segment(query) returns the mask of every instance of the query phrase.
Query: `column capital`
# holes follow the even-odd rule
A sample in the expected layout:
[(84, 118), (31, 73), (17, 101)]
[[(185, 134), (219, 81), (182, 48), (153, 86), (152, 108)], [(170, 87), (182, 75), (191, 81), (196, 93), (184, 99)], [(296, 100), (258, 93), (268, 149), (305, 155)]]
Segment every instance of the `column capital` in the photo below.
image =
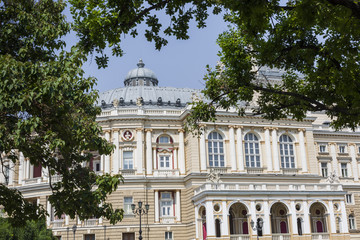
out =
[(299, 128), (298, 131), (301, 132), (305, 132), (305, 129), (303, 128)]
[(264, 130), (272, 130), (272, 127), (264, 127)]
[(227, 127), (232, 128), (236, 128), (236, 126), (234, 125), (230, 125)]
[(112, 129), (112, 132), (120, 132), (122, 130), (118, 128), (114, 128), (116, 129)]
[(237, 125), (239, 126), (234, 126), (238, 129), (243, 129), (245, 127), (241, 126)]
[(143, 131), (145, 129), (140, 127), (139, 128), (135, 128), (136, 131)]
[(356, 144), (354, 143), (348, 143), (348, 146), (356, 146)]
[(110, 130), (103, 130), (104, 133), (110, 133), (112, 131)]
[(276, 131), (280, 129), (277, 127), (269, 127), (270, 130), (275, 130)]
[(181, 132), (183, 132), (184, 134), (185, 130), (185, 129), (178, 129), (179, 134)]
[(199, 126), (200, 128), (205, 127), (206, 127), (206, 124), (202, 123), (203, 124), (199, 124)]
[(154, 130), (152, 129), (147, 128), (146, 130), (145, 128), (145, 132), (152, 132)]
[(336, 143), (334, 142), (328, 142), (328, 145), (336, 145)]

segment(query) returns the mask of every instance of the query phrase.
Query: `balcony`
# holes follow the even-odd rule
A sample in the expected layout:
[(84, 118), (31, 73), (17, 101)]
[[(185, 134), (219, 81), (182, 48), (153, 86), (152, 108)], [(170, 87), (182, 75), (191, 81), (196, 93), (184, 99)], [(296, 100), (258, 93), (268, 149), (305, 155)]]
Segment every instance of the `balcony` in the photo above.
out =
[(296, 175), (298, 173), (299, 169), (297, 168), (281, 168), (282, 173), (285, 175)]
[(179, 176), (179, 170), (175, 169), (157, 169), (159, 170), (154, 170), (154, 176), (157, 177), (164, 177), (175, 176)]
[(23, 179), (23, 185), (35, 184), (43, 182), (42, 181), (42, 177), (36, 177), (38, 178)]
[(250, 240), (250, 236), (249, 235), (241, 234), (237, 234), (235, 235), (230, 235), (230, 240)]
[(196, 195), (202, 192), (209, 191), (240, 191), (238, 190), (245, 191), (265, 191), (269, 192), (284, 191), (337, 191), (343, 191), (342, 184), (330, 184), (326, 183), (314, 184), (303, 184), (269, 183), (263, 183), (259, 184), (255, 183), (218, 183), (220, 184), (212, 183), (205, 183), (199, 187), (194, 190), (194, 194)]
[(212, 172), (222, 174), (224, 174), (228, 172), (228, 169), (231, 169), (228, 167), (208, 167), (208, 171), (209, 173)]
[(327, 233), (312, 233), (312, 238), (310, 239), (315, 240), (328, 240), (330, 239), (330, 235)]
[(280, 234), (272, 234), (272, 240), (289, 240), (291, 239), (291, 235), (288, 233), (284, 234), (286, 233), (282, 233)]

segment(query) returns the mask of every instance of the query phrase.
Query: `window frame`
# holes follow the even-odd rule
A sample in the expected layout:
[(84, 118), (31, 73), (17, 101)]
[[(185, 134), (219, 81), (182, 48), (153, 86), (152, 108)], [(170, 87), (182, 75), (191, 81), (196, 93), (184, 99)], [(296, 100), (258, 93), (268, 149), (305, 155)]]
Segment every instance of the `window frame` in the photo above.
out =
[[(223, 136), (220, 132), (216, 131), (211, 131), (207, 136), (207, 146), (208, 166), (211, 168), (215, 167), (216, 168), (224, 168), (226, 167), (225, 158), (225, 140)], [(217, 138), (213, 138), (215, 133), (217, 134)], [(213, 150), (217, 149), (216, 152)], [(215, 162), (216, 163), (218, 164), (216, 166)]]
[[(173, 162), (172, 164), (173, 160), (173, 155), (168, 153), (169, 154), (161, 153), (159, 154), (158, 155), (158, 169), (161, 170), (168, 170), (173, 169)], [(161, 165), (163, 161), (161, 160), (164, 158), (166, 158), (167, 156), (169, 165), (167, 168), (166, 164), (167, 160), (164, 161), (164, 166), (162, 167)]]
[[(247, 168), (261, 168), (261, 150), (260, 152), (261, 147), (259, 138), (256, 134), (252, 132), (249, 132), (245, 134), (244, 139), (244, 148), (245, 164)], [(249, 138), (251, 137), (252, 139)]]
[[(131, 206), (134, 202), (134, 200), (132, 196), (124, 196), (123, 199), (123, 203), (124, 215), (134, 215), (134, 214), (131, 209)], [(131, 198), (131, 203), (127, 203), (125, 200), (127, 197), (128, 199)], [(129, 212), (128, 210), (129, 208)]]
[[(328, 178), (329, 174), (328, 162), (320, 162), (321, 170), (321, 176), (326, 178), (327, 176)], [(323, 165), (324, 163), (326, 166), (325, 168)], [(326, 174), (323, 173), (326, 172)]]
[[(287, 134), (282, 134), (279, 138), (279, 148), (280, 162), (281, 168), (286, 169), (295, 169), (296, 167), (295, 145), (293, 140), (291, 136)], [(284, 139), (285, 136), (287, 138), (285, 142)], [(288, 158), (288, 162), (285, 159)], [(286, 167), (287, 163), (290, 166), (287, 166)], [(288, 152), (288, 154), (285, 153)], [(293, 152), (292, 153), (292, 154), (289, 153)]]
[[(341, 164), (340, 162), (341, 176), (343, 178), (348, 178), (349, 176), (348, 163), (346, 163), (342, 162)], [(345, 168), (342, 167), (345, 166)]]
[(319, 147), (319, 153), (327, 153), (328, 152), (327, 149), (327, 145), (325, 144), (320, 144)]
[[(134, 170), (134, 151), (132, 150), (123, 150), (122, 153), (122, 159), (123, 161), (122, 166), (123, 164), (122, 169), (125, 170)], [(127, 152), (131, 152), (131, 158), (125, 158), (125, 153)], [(130, 166), (130, 161), (128, 160), (131, 160), (131, 164)], [(130, 167), (131, 165), (131, 169)]]
[(356, 229), (356, 225), (355, 218), (354, 214), (350, 213), (352, 214), (349, 214), (348, 218), (349, 222), (349, 230), (354, 230)]
[(351, 205), (355, 204), (354, 203), (353, 194), (352, 193), (348, 193), (346, 194), (345, 195), (345, 200), (346, 204)]
[(165, 234), (165, 240), (173, 240), (174, 239), (173, 236), (173, 232), (171, 231), (166, 231)]
[[(174, 202), (173, 193), (171, 192), (166, 191), (164, 192), (160, 192), (160, 216), (163, 217), (174, 217)], [(164, 199), (163, 194), (170, 194), (170, 198), (165, 198)], [(162, 209), (165, 209), (165, 213), (164, 215), (164, 210)], [(171, 204), (168, 204), (169, 203)]]
[(338, 153), (341, 154), (347, 154), (347, 148), (345, 144), (339, 144), (338, 147)]

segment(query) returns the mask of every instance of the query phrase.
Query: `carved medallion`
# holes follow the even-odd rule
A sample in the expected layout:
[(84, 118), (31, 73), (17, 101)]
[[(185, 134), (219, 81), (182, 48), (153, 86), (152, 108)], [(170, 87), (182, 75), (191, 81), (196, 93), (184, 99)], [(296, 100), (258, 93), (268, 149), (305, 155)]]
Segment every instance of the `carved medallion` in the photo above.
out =
[(133, 134), (130, 130), (127, 130), (123, 131), (122, 137), (124, 141), (131, 141), (133, 138)]

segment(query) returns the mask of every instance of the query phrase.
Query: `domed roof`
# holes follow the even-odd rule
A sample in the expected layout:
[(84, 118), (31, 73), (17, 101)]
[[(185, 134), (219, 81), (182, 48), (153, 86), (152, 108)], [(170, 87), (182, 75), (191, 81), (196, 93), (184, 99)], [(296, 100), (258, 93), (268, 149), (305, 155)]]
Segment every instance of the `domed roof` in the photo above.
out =
[(138, 63), (137, 64), (138, 67), (129, 71), (125, 78), (124, 83), (125, 86), (157, 86), (158, 84), (158, 80), (154, 72), (153, 71), (149, 69), (144, 67), (145, 65), (141, 59), (140, 59)]

